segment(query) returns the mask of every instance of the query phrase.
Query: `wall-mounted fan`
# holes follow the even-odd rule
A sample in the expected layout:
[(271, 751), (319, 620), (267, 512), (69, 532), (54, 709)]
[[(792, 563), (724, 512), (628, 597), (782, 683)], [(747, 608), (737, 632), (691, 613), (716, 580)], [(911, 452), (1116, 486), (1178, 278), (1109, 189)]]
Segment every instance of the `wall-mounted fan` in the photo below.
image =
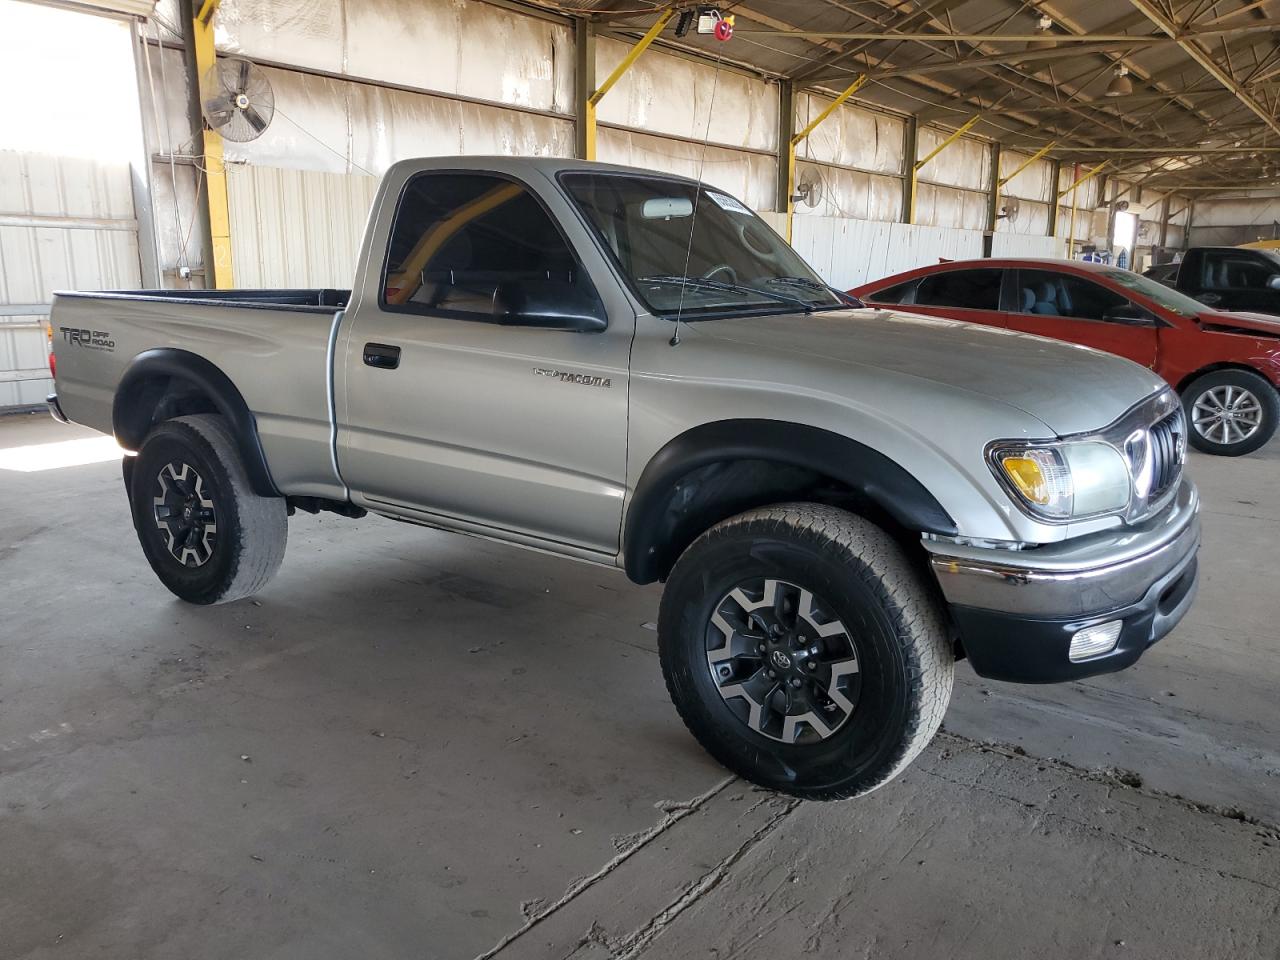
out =
[(796, 185), (796, 192), (792, 202), (801, 202), (809, 208), (815, 208), (821, 203), (823, 195), (823, 184), (821, 180), (805, 178)]
[(241, 142), (253, 141), (264, 132), (274, 117), (274, 95), (270, 82), (262, 69), (247, 59), (236, 57), (224, 57), (218, 59), (201, 80), (201, 108), (208, 126), (227, 140)]
[(1005, 219), (1011, 224), (1017, 222), (1020, 211), (1020, 199), (1016, 197), (1008, 196), (1001, 197), (1001, 205), (996, 219)]

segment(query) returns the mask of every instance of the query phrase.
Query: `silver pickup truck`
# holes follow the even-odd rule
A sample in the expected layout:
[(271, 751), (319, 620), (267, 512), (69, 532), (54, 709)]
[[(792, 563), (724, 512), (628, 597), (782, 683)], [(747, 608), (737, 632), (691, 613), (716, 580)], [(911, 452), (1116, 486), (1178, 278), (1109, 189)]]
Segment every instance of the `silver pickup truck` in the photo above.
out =
[(1183, 475), (1186, 434), (1178, 399), (1157, 376), (1122, 358), (1004, 330), (866, 307), (830, 289), (768, 226), (731, 195), (675, 176), (577, 161), (486, 157), (397, 162), (384, 177), (368, 226), (353, 290), (60, 292), (52, 309), (53, 415), (112, 433), (126, 451), (124, 477), (138, 539), (157, 576), (176, 595), (195, 604), (231, 601), (262, 590), (280, 565), (294, 510), (382, 516), (506, 542), (621, 570), (637, 584), (666, 581), (659, 618), (660, 661), (675, 706), (694, 736), (725, 766), (756, 783), (811, 799), (852, 798), (887, 782), (919, 753), (941, 723), (960, 656), (983, 676), (1022, 682), (1063, 681), (1127, 667), (1183, 617), (1196, 592), (1199, 531), (1197, 490)]

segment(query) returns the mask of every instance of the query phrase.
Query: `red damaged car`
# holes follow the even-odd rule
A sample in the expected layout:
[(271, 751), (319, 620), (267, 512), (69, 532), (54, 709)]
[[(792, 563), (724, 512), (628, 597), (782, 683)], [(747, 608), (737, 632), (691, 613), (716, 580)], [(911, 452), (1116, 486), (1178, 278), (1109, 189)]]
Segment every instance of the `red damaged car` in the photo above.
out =
[(871, 306), (901, 306), (912, 312), (984, 324), (1081, 344), (1126, 357), (1155, 371), (1180, 392), (1190, 425), (1189, 440), (1196, 448), (1211, 454), (1238, 456), (1261, 448), (1275, 433), (1280, 412), (1280, 319), (1259, 314), (1215, 312), (1204, 304), (1143, 276), (1107, 265), (1064, 260), (986, 259), (942, 263), (888, 277), (848, 291)]

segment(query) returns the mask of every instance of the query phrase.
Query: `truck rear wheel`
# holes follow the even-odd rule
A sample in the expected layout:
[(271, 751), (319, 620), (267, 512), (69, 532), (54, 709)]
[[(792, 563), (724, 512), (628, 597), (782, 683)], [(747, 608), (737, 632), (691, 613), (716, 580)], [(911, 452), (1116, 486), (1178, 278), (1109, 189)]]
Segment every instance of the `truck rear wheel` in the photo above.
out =
[(163, 421), (151, 431), (125, 475), (135, 530), (150, 565), (163, 584), (181, 599), (198, 604), (224, 603), (255, 594), (273, 577), (282, 562), (287, 536), (287, 510), (284, 498), (258, 496), (252, 489), (232, 435), (222, 416), (199, 414)]
[(1182, 397), (1189, 428), (1188, 435), (1191, 444), (1200, 451), (1220, 456), (1240, 456), (1255, 451), (1267, 443), (1275, 433), (1280, 415), (1280, 396), (1275, 388), (1260, 375), (1246, 370), (1224, 369), (1203, 374), (1185, 388)]
[(683, 553), (668, 579), (659, 617), (659, 648), (667, 686), (680, 716), (698, 741), (719, 763), (756, 784), (808, 799), (832, 800), (856, 797), (887, 783), (912, 761), (939, 728), (953, 687), (954, 658), (939, 599), (897, 544), (879, 527), (844, 510), (799, 502), (754, 510), (721, 522), (702, 535)]

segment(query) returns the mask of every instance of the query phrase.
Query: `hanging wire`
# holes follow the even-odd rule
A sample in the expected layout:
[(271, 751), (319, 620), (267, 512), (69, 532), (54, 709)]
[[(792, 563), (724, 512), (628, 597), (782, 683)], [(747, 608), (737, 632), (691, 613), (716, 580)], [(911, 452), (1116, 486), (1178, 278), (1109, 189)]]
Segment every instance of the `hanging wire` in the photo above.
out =
[(711, 97), (709, 104), (705, 132), (701, 147), (701, 152), (695, 190), (695, 195), (685, 261), (682, 275), (686, 280), (681, 286), (673, 333), (669, 342), (672, 347), (680, 344), (680, 325), (687, 286), (688, 273), (700, 199), (703, 191), (703, 173), (716, 97), (721, 63), (721, 53), (717, 52)]
[(371, 176), (376, 175), (353, 160), (350, 155), (334, 149), (287, 114), (282, 111), (277, 103), (275, 113), (287, 120), (302, 133), (310, 138), (322, 147), (341, 159), (347, 164), (354, 167)]

